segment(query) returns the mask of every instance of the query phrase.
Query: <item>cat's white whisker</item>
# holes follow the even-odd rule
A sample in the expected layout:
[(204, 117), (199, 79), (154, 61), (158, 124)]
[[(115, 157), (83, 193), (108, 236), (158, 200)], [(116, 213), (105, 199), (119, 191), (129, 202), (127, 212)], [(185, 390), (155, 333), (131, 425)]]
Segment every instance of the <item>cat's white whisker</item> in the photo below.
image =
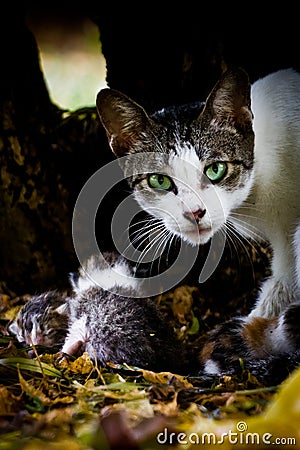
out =
[(150, 217), (130, 224), (129, 225), (124, 231), (124, 233), (129, 231), (132, 233), (140, 231), (140, 228), (139, 228), (135, 231), (131, 231), (133, 229), (141, 226), (145, 224), (144, 228), (147, 227), (147, 228), (153, 224), (154, 223), (159, 221), (161, 220), (154, 218)]
[[(161, 256), (164, 250), (165, 245), (165, 241), (164, 236), (163, 234), (155, 243), (152, 247), (151, 249), (153, 249), (154, 245), (156, 245), (156, 248), (153, 255), (150, 267), (150, 273), (152, 273), (153, 267), (156, 260), (158, 259), (158, 271), (160, 271), (160, 264)], [(163, 248), (161, 247), (164, 246)]]
[(240, 234), (246, 236), (244, 235), (251, 237), (251, 239), (259, 241), (263, 240), (263, 237), (259, 230), (256, 227), (241, 219), (236, 217), (232, 217), (228, 218), (227, 223), (229, 223), (233, 225)]
[[(138, 245), (139, 248), (142, 244), (143, 244), (150, 238), (161, 230), (162, 226), (162, 224), (157, 224), (157, 225), (153, 227), (154, 226), (149, 227), (146, 229), (141, 230), (141, 233), (136, 236), (132, 239), (132, 243)], [(149, 232), (148, 230), (149, 228)]]
[(226, 222), (225, 226), (227, 233), (226, 233), (228, 240), (228, 241), (234, 248), (240, 262), (240, 254), (238, 251), (238, 245), (242, 248), (245, 253), (246, 254), (249, 261), (252, 272), (252, 277), (254, 281), (255, 279), (255, 273), (252, 259), (250, 255), (247, 247), (244, 242), (248, 243), (254, 250), (256, 252), (258, 251), (257, 250), (253, 244), (253, 242), (248, 240), (248, 239), (241, 236), (232, 224)]
[[(127, 229), (126, 231), (129, 231), (130, 236), (133, 236), (140, 232), (142, 232), (145, 230), (150, 230), (154, 227), (153, 226), (162, 224), (162, 220), (161, 219), (153, 218), (147, 218), (149, 219), (140, 220), (140, 221), (130, 225)], [(132, 231), (131, 230), (135, 228), (137, 228), (136, 230)], [(142, 227), (142, 228), (139, 227), (143, 226)], [(145, 224), (147, 225), (142, 225)]]
[(161, 242), (158, 242), (157, 248), (155, 252), (153, 260), (157, 259), (156, 258), (156, 255), (158, 255), (157, 258), (159, 258), (159, 262), (158, 269), (160, 272), (160, 264), (161, 258), (165, 250), (167, 245), (171, 238), (171, 233), (167, 230), (165, 229), (160, 241)]
[[(160, 232), (157, 236), (155, 236), (153, 240), (149, 242), (146, 246), (142, 251), (138, 262), (142, 262), (143, 258), (154, 248), (156, 244), (161, 242), (161, 239), (164, 235), (166, 231), (163, 227)], [(154, 259), (155, 258), (152, 258), (152, 264)], [(156, 254), (155, 252), (154, 255)]]
[(169, 232), (168, 249), (166, 255), (167, 263), (168, 265), (168, 261), (169, 255), (170, 254), (173, 242), (174, 240), (176, 244), (176, 242), (179, 238), (180, 239), (175, 233)]
[[(127, 231), (137, 227), (139, 227), (144, 224), (146, 224), (146, 227), (143, 228), (148, 228), (152, 226), (154, 224), (162, 223), (162, 219), (150, 216), (146, 218), (133, 223), (128, 226), (130, 227), (127, 227)], [(136, 230), (139, 231), (139, 230), (140, 229)]]
[(139, 230), (136, 234), (135, 236), (130, 236), (130, 243), (128, 246), (132, 245), (131, 244), (140, 246), (145, 242), (146, 242), (149, 236), (150, 231), (152, 227), (145, 227), (145, 229)]
[[(158, 219), (154, 219), (150, 222), (150, 224), (148, 220), (148, 224), (141, 229), (136, 230), (132, 232), (130, 232), (130, 236), (135, 239), (137, 240), (141, 234), (148, 232), (148, 230), (151, 231), (155, 230), (157, 227), (157, 229), (162, 225), (161, 221), (156, 220)], [(139, 222), (138, 224), (140, 225), (143, 224)]]
[[(267, 219), (261, 216), (263, 215), (259, 213), (259, 210), (257, 210), (258, 214), (256, 212), (255, 214), (257, 215), (251, 214), (247, 214), (239, 212), (234, 211), (230, 213), (230, 216), (228, 220), (235, 220), (233, 219), (244, 221), (250, 227), (256, 228), (258, 231), (258, 228), (248, 222), (254, 220), (256, 221), (254, 222), (258, 222), (263, 225), (264, 224), (267, 222)], [(244, 208), (247, 210), (248, 210), (248, 208)], [(259, 214), (259, 218), (258, 216)]]
[[(239, 228), (233, 223), (231, 221), (227, 221), (225, 225), (226, 229), (231, 232), (231, 234), (235, 236), (241, 243), (245, 242), (251, 247), (257, 251), (255, 247), (259, 245), (259, 241), (256, 240), (251, 237), (249, 239), (248, 236), (243, 232), (241, 233)], [(246, 229), (247, 231), (247, 227), (245, 227)], [(247, 234), (249, 235), (249, 231)]]
[[(125, 255), (128, 250), (136, 245), (139, 248), (148, 240), (150, 231), (157, 230), (162, 226), (160, 222), (162, 221), (155, 219), (157, 218), (152, 218), (154, 219), (146, 220), (142, 220), (128, 227), (126, 231), (129, 232), (131, 238), (129, 244), (124, 248), (123, 252)], [(144, 224), (145, 223), (147, 223), (147, 225), (133, 232), (130, 232), (130, 227)], [(136, 249), (135, 252), (139, 251), (140, 250)], [(153, 225), (155, 225), (156, 224), (155, 228)], [(135, 236), (131, 236), (134, 235), (135, 233)], [(125, 235), (125, 230), (124, 233)]]

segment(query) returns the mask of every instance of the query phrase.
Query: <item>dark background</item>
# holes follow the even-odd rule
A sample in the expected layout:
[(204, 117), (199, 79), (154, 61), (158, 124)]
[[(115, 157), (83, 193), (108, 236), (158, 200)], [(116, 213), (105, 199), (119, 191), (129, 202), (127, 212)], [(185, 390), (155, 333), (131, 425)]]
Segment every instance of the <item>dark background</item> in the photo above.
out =
[[(248, 4), (232, 7), (217, 4), (205, 5), (200, 2), (186, 2), (182, 4), (142, 2), (132, 6), (124, 2), (120, 5), (110, 2), (89, 2), (53, 1), (41, 7), (38, 2), (13, 2), (1, 7), (0, 50), (0, 292), (17, 294), (32, 293), (50, 288), (68, 286), (68, 274), (79, 266), (72, 244), (71, 223), (75, 201), (86, 180), (99, 168), (112, 159), (104, 131), (99, 123), (93, 106), (69, 114), (66, 119), (63, 110), (51, 101), (39, 63), (39, 55), (35, 37), (27, 27), (26, 18), (30, 15), (47, 27), (47, 19), (66, 24), (66, 33), (87, 18), (97, 25), (107, 66), (107, 80), (108, 86), (122, 91), (143, 105), (149, 113), (163, 106), (204, 99), (224, 69), (231, 65), (242, 66), (248, 73), (251, 81), (278, 69), (289, 67), (300, 69), (298, 12), (290, 7), (272, 4), (272, 11), (263, 11), (257, 6)], [(207, 289), (214, 289), (217, 295), (235, 296), (256, 288), (258, 280), (263, 276), (268, 265), (265, 248), (259, 248), (257, 254), (250, 245), (247, 256), (242, 251), (233, 256), (229, 250), (214, 278), (208, 282)], [(108, 250), (112, 245), (109, 232), (110, 216), (123, 193), (119, 188), (105, 203), (98, 228), (100, 247)]]

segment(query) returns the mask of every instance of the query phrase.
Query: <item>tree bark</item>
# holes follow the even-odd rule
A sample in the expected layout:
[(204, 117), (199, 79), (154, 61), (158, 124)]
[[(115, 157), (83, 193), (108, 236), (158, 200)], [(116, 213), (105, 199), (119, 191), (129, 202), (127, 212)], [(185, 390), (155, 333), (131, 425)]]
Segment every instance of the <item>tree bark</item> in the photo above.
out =
[(2, 290), (19, 294), (26, 292), (33, 293), (43, 289), (68, 287), (68, 272), (77, 269), (78, 262), (73, 248), (71, 223), (74, 204), (82, 186), (95, 169), (107, 161), (108, 153), (97, 151), (104, 138), (103, 130), (99, 130), (99, 122), (94, 108), (88, 108), (72, 114), (61, 110), (51, 102), (40, 67), (38, 50), (34, 37), (25, 25), (25, 12), (19, 9), (3, 17), (1, 41), (0, 39), (2, 65), (0, 73), (0, 147), (1, 169), (0, 200), (0, 279)]
[[(74, 205), (82, 186), (93, 172), (112, 159), (104, 131), (99, 122), (95, 108), (89, 108), (73, 113), (63, 111), (51, 102), (39, 63), (39, 55), (35, 40), (25, 25), (26, 10), (15, 4), (15, 11), (2, 11), (1, 19), (0, 54), (1, 63), (0, 80), (0, 279), (2, 290), (34, 293), (40, 290), (68, 285), (68, 273), (77, 268), (78, 261), (73, 249), (71, 223)], [(98, 26), (104, 55), (107, 62), (107, 82), (110, 87), (121, 90), (143, 105), (150, 112), (167, 105), (204, 99), (224, 68), (231, 64), (242, 66), (247, 70), (252, 80), (269, 72), (283, 67), (292, 66), (299, 69), (297, 27), (293, 27), (287, 14), (281, 11), (280, 33), (278, 23), (268, 21), (254, 13), (244, 20), (228, 11), (214, 11), (215, 5), (200, 13), (186, 4), (184, 8), (162, 11), (151, 4), (141, 12), (127, 5), (123, 7), (107, 4), (96, 7), (86, 2), (81, 8), (82, 15), (88, 15)], [(115, 192), (105, 204), (98, 229), (98, 239), (100, 247), (107, 250), (112, 245), (109, 230), (110, 221), (119, 193)], [(69, 14), (74, 8), (74, 2), (65, 2)]]

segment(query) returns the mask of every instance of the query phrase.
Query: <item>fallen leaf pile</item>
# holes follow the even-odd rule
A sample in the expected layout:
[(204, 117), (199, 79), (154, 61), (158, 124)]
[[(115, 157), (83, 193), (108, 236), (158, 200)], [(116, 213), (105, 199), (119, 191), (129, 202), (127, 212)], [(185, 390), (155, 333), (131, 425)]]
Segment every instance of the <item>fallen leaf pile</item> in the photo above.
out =
[[(99, 367), (86, 352), (77, 359), (67, 359), (47, 348), (23, 348), (7, 331), (7, 326), (28, 297), (12, 298), (1, 295), (0, 315), (0, 450), (119, 450), (182, 449), (189, 450), (219, 445), (223, 449), (246, 448), (269, 448), (271, 444), (287, 448), (300, 449), (300, 369), (295, 371), (281, 386), (263, 386), (246, 370), (238, 376), (200, 377), (193, 374), (187, 377), (169, 372), (157, 373), (132, 366), (111, 364), (107, 368)], [(202, 300), (197, 288), (184, 285), (157, 298), (158, 304), (172, 323), (180, 339), (194, 344), (206, 331), (209, 323), (217, 321), (218, 315), (211, 304), (198, 311), (197, 306)], [(31, 359), (28, 355), (29, 350), (35, 351), (35, 357)]]

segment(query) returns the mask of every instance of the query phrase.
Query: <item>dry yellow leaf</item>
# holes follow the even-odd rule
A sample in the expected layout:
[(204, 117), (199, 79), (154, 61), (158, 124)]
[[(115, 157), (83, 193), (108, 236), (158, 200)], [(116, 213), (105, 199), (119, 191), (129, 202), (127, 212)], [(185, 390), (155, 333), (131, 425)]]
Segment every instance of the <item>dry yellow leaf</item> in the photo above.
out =
[(66, 369), (73, 373), (83, 374), (81, 375), (87, 374), (94, 370), (95, 366), (91, 359), (90, 355), (86, 352), (83, 353), (83, 354), (74, 361), (69, 361), (63, 360), (61, 364), (61, 367)]
[(172, 442), (170, 442), (170, 437), (163, 431), (159, 438), (161, 443), (177, 445), (182, 450), (192, 450), (202, 449), (204, 445), (220, 445), (223, 450), (242, 448), (268, 449), (272, 445), (276, 445), (277, 448), (287, 448), (300, 449), (300, 367), (283, 383), (279, 392), (265, 412), (259, 415), (250, 418), (246, 414), (243, 419), (216, 421), (202, 417), (198, 417), (194, 424), (188, 430), (182, 430), (180, 437), (172, 435)]
[(185, 389), (192, 388), (193, 386), (187, 379), (186, 377), (176, 374), (169, 372), (156, 372), (145, 370), (141, 370), (141, 371), (146, 382), (152, 383), (155, 384), (171, 384), (177, 388), (180, 389)]
[(24, 394), (25, 393), (35, 397), (39, 399), (43, 405), (50, 405), (52, 402), (41, 390), (36, 388), (24, 379), (19, 369), (18, 368), (18, 372), (19, 382), (22, 390)]
[(19, 398), (13, 395), (9, 390), (9, 389), (4, 386), (0, 386), (0, 416), (4, 416), (11, 413), (15, 412), (19, 403)]

